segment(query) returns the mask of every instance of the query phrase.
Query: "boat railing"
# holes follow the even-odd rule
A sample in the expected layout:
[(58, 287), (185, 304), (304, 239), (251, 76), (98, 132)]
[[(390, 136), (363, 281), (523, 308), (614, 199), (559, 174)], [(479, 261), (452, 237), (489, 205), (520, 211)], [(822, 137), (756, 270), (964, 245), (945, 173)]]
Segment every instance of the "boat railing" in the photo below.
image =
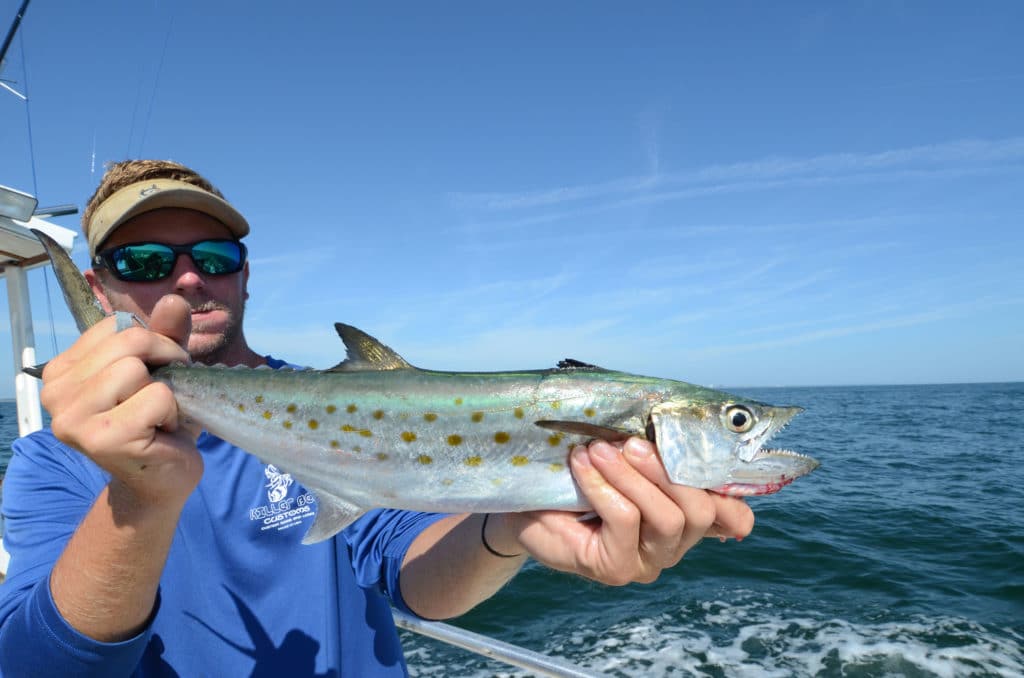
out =
[(398, 627), (475, 653), (485, 657), (530, 671), (535, 675), (563, 678), (593, 678), (602, 674), (581, 668), (564, 660), (499, 640), (442, 622), (422, 620), (394, 610), (395, 623)]

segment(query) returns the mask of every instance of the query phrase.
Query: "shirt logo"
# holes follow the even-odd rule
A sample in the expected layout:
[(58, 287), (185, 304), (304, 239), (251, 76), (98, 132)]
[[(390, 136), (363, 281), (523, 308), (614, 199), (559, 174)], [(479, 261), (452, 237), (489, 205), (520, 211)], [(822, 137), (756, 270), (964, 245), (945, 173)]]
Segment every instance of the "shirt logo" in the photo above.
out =
[(282, 501), (287, 494), (289, 488), (293, 482), (291, 475), (286, 473), (280, 473), (278, 469), (272, 464), (268, 464), (265, 470), (265, 476), (269, 481), (266, 486), (268, 489), (267, 495), (269, 501), (273, 503)]
[(159, 187), (154, 184), (147, 188), (141, 189), (139, 195), (144, 197), (160, 190)]
[(296, 496), (288, 497), (291, 486), (295, 484), (291, 474), (283, 473), (272, 464), (268, 464), (263, 471), (267, 482), (264, 486), (268, 504), (249, 508), (249, 520), (260, 524), (260, 532), (281, 531), (300, 525), (307, 520), (315, 518), (315, 498), (309, 491)]

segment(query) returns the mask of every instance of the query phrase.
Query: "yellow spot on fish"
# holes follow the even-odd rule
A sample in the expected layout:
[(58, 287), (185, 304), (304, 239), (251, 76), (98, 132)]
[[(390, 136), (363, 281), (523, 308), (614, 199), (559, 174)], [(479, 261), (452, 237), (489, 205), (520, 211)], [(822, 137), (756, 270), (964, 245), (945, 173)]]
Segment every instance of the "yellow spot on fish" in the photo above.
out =
[(264, 401), (264, 397), (261, 395), (257, 395), (255, 398), (255, 403), (260, 404)]
[(529, 463), (529, 461), (527, 457), (519, 455), (511, 457), (511, 463), (515, 466), (523, 466)]
[(418, 462), (424, 465), (428, 465), (432, 463), (432, 458), (428, 455), (418, 455)]
[(589, 417), (593, 417), (596, 413), (594, 409), (592, 408), (585, 408), (583, 411), (585, 416)]
[(325, 409), (328, 414), (331, 414), (335, 412), (337, 408), (336, 407), (336, 406), (332, 404), (333, 405), (327, 405)]
[(352, 426), (348, 424), (342, 425), (339, 429), (345, 432), (353, 432), (357, 430)]
[(364, 437), (372, 437), (373, 434), (371, 430), (365, 429), (361, 429), (359, 432), (360, 435)]
[(548, 467), (549, 470), (553, 472), (560, 472), (564, 470), (565, 466), (560, 463), (551, 463)]
[(510, 438), (509, 433), (501, 431), (495, 433), (494, 438), (495, 442), (499, 444), (503, 444), (508, 442)]
[(500, 478), (494, 478), (496, 479), (492, 479), (492, 484), (499, 487), (503, 484), (503, 480)]
[(524, 412), (522, 408), (518, 407), (514, 409), (514, 416), (519, 419), (522, 419), (524, 416)]
[(286, 411), (289, 413), (295, 413), (298, 407), (294, 404), (290, 404), (286, 407)]
[(457, 406), (461, 406), (463, 403), (463, 399), (461, 398), (455, 398), (454, 400), (454, 404)]
[(264, 419), (268, 420), (272, 418), (272, 413), (269, 411), (264, 411), (262, 415)]
[(548, 442), (550, 446), (555, 447), (559, 445), (562, 438), (561, 434), (553, 434), (548, 437)]
[(240, 412), (244, 412), (245, 410), (245, 405), (240, 403), (237, 406), (237, 407)]
[(410, 443), (414, 442), (417, 437), (415, 433), (410, 431), (405, 431), (401, 433), (401, 437), (405, 442)]
[(436, 413), (428, 412), (423, 415), (424, 420), (428, 422), (435, 422), (438, 416)]
[(308, 426), (311, 430), (315, 430), (317, 429), (319, 425), (318, 421), (314, 419), (310, 419), (308, 422)]
[(462, 437), (456, 434), (448, 436), (447, 441), (450, 446), (456, 446), (462, 443)]
[(292, 427), (292, 422), (286, 419), (283, 423), (283, 427), (287, 429), (291, 429)]
[(362, 447), (357, 445), (352, 448), (352, 451), (356, 453), (361, 453), (362, 451)]
[(341, 446), (340, 445), (339, 441), (335, 440), (331, 440), (329, 444), (330, 444), (330, 448), (337, 449)]
[(482, 421), (484, 417), (484, 413), (479, 411), (472, 413), (471, 418), (472, 421), (478, 423)]
[(449, 478), (447, 478), (442, 480), (442, 484), (446, 486), (450, 486), (453, 484), (453, 480)]
[(550, 402), (551, 409), (559, 409), (561, 406), (561, 402), (557, 400)]
[(384, 411), (379, 409), (374, 411), (372, 416), (376, 419), (379, 420), (383, 418), (384, 416)]
[(349, 404), (346, 408), (347, 413), (352, 413), (356, 412), (358, 408), (355, 404)]
[(466, 458), (465, 462), (467, 466), (474, 467), (479, 467), (482, 463), (482, 458), (479, 456), (474, 456)]
[(381, 452), (376, 453), (376, 458), (381, 461), (385, 461), (389, 458), (388, 457), (387, 453)]

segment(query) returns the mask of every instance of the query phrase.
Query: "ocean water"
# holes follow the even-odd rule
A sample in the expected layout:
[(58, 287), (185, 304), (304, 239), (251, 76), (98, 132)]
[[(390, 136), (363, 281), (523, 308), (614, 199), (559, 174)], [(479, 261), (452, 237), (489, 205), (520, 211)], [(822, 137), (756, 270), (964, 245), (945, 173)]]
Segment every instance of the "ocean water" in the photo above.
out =
[[(823, 467), (775, 495), (750, 499), (758, 519), (753, 534), (742, 542), (707, 540), (653, 584), (610, 588), (531, 564), (497, 596), (453, 623), (614, 676), (1024, 676), (1024, 434), (1024, 383), (1001, 384), (736, 389), (765, 402), (800, 405), (806, 409), (772, 444), (815, 455)], [(405, 631), (403, 641), (412, 675), (504, 676), (528, 674)], [(8, 440), (15, 436), (13, 403), (0, 401), (0, 469), (5, 469)]]

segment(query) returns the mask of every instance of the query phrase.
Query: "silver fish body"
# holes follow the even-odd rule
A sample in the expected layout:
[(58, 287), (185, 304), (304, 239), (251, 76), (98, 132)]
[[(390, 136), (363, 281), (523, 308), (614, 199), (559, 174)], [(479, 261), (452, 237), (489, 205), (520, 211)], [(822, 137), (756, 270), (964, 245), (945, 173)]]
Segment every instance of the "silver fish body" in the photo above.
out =
[(570, 361), (558, 369), (494, 373), (442, 372), (413, 368), (390, 349), (354, 327), (337, 324), (350, 358), (330, 371), (200, 367), (163, 367), (153, 374), (173, 390), (181, 413), (210, 431), (286, 471), (317, 494), (320, 514), (306, 540), (328, 538), (368, 509), (378, 507), (447, 512), (498, 512), (543, 509), (585, 510), (590, 508), (568, 470), (568, 452), (575, 446), (596, 438), (621, 439), (633, 435), (654, 439), (671, 481), (735, 495), (768, 494), (815, 468), (817, 461), (795, 453), (761, 448), (800, 409), (769, 406), (683, 382), (632, 375)]
[(588, 505), (579, 494), (566, 466), (569, 447), (584, 437), (540, 428), (534, 422), (551, 414), (552, 408), (583, 409), (583, 403), (593, 403), (593, 394), (581, 392), (565, 400), (540, 374), (460, 375), (414, 370), (378, 372), (327, 372), (261, 369), (166, 367), (154, 375), (173, 389), (181, 414), (202, 423), (204, 428), (288, 472), (319, 496), (363, 510), (380, 506), (416, 510), (449, 512), (516, 511), (538, 508), (586, 509)]

